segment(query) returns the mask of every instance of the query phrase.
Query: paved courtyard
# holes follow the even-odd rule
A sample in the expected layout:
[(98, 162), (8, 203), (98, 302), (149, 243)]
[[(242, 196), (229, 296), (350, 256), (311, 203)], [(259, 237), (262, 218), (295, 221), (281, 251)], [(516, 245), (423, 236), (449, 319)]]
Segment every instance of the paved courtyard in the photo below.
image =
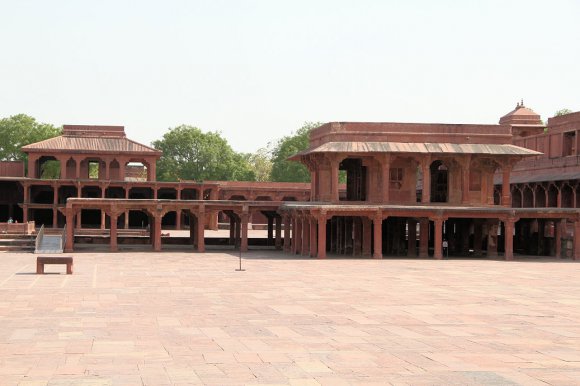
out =
[[(255, 251), (246, 255), (243, 264), (246, 272), (236, 272), (237, 255), (224, 253), (75, 253), (75, 275), (53, 274), (35, 275), (35, 255), (6, 253), (0, 255), (0, 385), (73, 385), (260, 384), (303, 385), (391, 384), (402, 385), (569, 385), (580, 384), (580, 264), (571, 261), (411, 260), (292, 259), (280, 253)], [(48, 266), (47, 272), (64, 273), (64, 266)]]

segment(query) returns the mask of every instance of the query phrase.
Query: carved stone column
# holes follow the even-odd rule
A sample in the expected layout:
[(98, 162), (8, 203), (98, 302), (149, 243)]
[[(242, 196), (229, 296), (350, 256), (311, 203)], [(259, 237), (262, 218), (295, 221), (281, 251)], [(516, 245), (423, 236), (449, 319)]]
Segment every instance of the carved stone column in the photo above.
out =
[(429, 231), (429, 218), (420, 218), (420, 231), (419, 254), (419, 258), (427, 258), (428, 256)]
[(114, 252), (118, 251), (117, 228), (117, 222), (119, 214), (115, 211), (111, 211), (110, 216), (110, 252)]
[(241, 215), (241, 251), (243, 252), (247, 252), (248, 250), (248, 226), (250, 214), (246, 211), (248, 209), (244, 209), (244, 211)]
[(326, 230), (327, 214), (325, 211), (321, 211), (318, 215), (318, 251), (317, 256), (320, 260), (326, 258)]
[(504, 237), (504, 247), (505, 251), (504, 256), (505, 260), (513, 260), (513, 236), (515, 223), (515, 219), (511, 218), (504, 219), (504, 228), (505, 232)]
[(443, 217), (434, 217), (432, 219), (434, 223), (434, 259), (443, 259), (442, 244), (442, 235)]
[(374, 250), (373, 257), (376, 259), (383, 259), (382, 246), (382, 228), (383, 216), (381, 212), (380, 214), (376, 214), (373, 220), (374, 244)]
[(197, 228), (197, 233), (196, 237), (197, 241), (197, 251), (201, 253), (205, 252), (205, 238), (204, 240), (205, 232), (205, 208), (201, 205), (197, 213), (197, 222), (196, 220)]

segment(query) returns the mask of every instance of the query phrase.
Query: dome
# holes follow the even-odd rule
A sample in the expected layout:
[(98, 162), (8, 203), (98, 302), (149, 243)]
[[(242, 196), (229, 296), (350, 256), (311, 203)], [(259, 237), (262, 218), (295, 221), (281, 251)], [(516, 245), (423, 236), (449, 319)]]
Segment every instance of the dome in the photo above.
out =
[(522, 99), (521, 103), (517, 104), (515, 109), (507, 114), (500, 118), (499, 124), (520, 125), (541, 125), (543, 128), (543, 123), (539, 114), (535, 113), (531, 108), (525, 107)]

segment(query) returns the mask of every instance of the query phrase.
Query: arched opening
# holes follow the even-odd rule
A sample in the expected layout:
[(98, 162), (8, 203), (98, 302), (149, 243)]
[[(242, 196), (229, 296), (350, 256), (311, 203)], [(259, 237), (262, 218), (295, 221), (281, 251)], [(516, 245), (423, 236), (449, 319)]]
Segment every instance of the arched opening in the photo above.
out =
[(129, 210), (129, 219), (128, 224), (130, 229), (146, 229), (150, 225), (148, 213), (144, 211), (134, 210)]
[(284, 196), (282, 199), (282, 201), (297, 201), (296, 197), (292, 196)]
[(557, 187), (555, 185), (551, 184), (548, 189), (548, 207), (558, 207), (557, 203), (558, 191)]
[(561, 206), (564, 208), (573, 208), (574, 206), (574, 193), (572, 188), (569, 184), (565, 184), (562, 186), (561, 193)]
[(367, 198), (366, 186), (367, 172), (367, 167), (363, 165), (362, 159), (358, 158), (346, 158), (339, 164), (339, 170), (344, 170), (346, 173), (346, 197), (341, 199), (345, 201), (365, 201)]
[(115, 159), (109, 163), (109, 178), (110, 180), (117, 181), (122, 180), (120, 177), (120, 166), (119, 162)]
[(423, 172), (422, 168), (419, 166), (417, 167), (416, 176), (416, 202), (418, 203), (422, 202), (423, 184)]
[(528, 208), (532, 208), (534, 205), (534, 196), (532, 188), (528, 185), (525, 185), (523, 189), (522, 196), (523, 194), (523, 206), (521, 207)]
[(520, 189), (516, 186), (515, 185), (512, 189), (511, 193), (512, 199), (512, 207), (517, 208), (521, 208), (522, 206), (522, 193)]
[(142, 162), (128, 162), (125, 167), (125, 172), (124, 181), (147, 181), (148, 169), (147, 165)]
[(241, 195), (234, 195), (230, 196), (229, 200), (233, 200), (244, 201), (246, 200), (245, 196)]
[(66, 174), (65, 178), (70, 179), (75, 179), (77, 178), (76, 171), (76, 162), (73, 158), (69, 158), (66, 162)]
[(162, 227), (171, 226), (169, 227), (174, 227), (176, 224), (177, 212), (175, 211), (169, 211), (171, 212), (167, 212), (162, 218), (162, 222), (161, 220)]
[(38, 159), (38, 163), (39, 177), (41, 179), (60, 179), (60, 162), (55, 157), (51, 156), (43, 156)]
[(538, 208), (542, 208), (546, 207), (546, 191), (544, 187), (538, 184), (535, 188), (535, 207)]
[(106, 166), (104, 161), (97, 157), (91, 157), (83, 160), (80, 164), (80, 179), (86, 179), (97, 180), (105, 178), (105, 170)]
[(448, 202), (448, 169), (446, 165), (440, 160), (436, 160), (430, 165), (431, 183), (431, 202)]

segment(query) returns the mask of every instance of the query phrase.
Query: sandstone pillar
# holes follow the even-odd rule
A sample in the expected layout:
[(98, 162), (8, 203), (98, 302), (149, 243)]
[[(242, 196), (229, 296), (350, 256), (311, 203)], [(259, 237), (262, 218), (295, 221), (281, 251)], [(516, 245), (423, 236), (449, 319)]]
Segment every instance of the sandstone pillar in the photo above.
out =
[(420, 218), (420, 233), (419, 258), (427, 258), (428, 256), (429, 231), (429, 218)]
[(161, 251), (162, 247), (161, 246), (161, 230), (162, 232), (161, 226), (162, 214), (160, 213), (155, 213), (154, 218), (153, 246), (154, 251)]
[(281, 220), (282, 220), (280, 216), (276, 216), (275, 219), (275, 248), (279, 251), (282, 247), (282, 227)]
[(308, 256), (310, 252), (310, 220), (305, 216), (302, 217), (302, 235), (303, 233), (302, 242), (301, 255), (306, 256)]
[(302, 215), (300, 215), (296, 217), (295, 222), (296, 227), (295, 228), (295, 232), (293, 232), (293, 254), (299, 254), (301, 253), (302, 243)]
[(110, 212), (110, 252), (114, 252), (118, 251), (117, 227), (117, 225), (118, 213), (114, 212)]
[(383, 259), (382, 246), (382, 226), (383, 218), (382, 214), (377, 214), (373, 219), (374, 243), (374, 250), (373, 257), (376, 259)]
[(65, 243), (64, 252), (68, 253), (73, 252), (74, 248), (74, 214), (72, 210), (67, 208), (66, 211), (66, 239)]
[(431, 198), (430, 197), (430, 191), (431, 189), (430, 182), (431, 177), (430, 172), (430, 158), (428, 157), (422, 160), (421, 164), (423, 177), (422, 198), (422, 203), (430, 203)]
[(200, 208), (198, 212), (197, 213), (197, 222), (196, 220), (197, 230), (196, 228), (197, 233), (196, 237), (197, 241), (197, 251), (201, 253), (205, 252), (205, 241), (204, 237), (205, 233), (205, 213), (204, 208)]
[(241, 251), (243, 252), (247, 252), (248, 250), (248, 229), (249, 217), (249, 213), (245, 212), (241, 215)]
[(310, 236), (309, 234), (310, 241), (309, 256), (314, 257), (316, 257), (317, 253), (317, 220), (315, 217), (311, 217), (310, 220)]
[(511, 166), (505, 165), (502, 168), (502, 195), (501, 202), (502, 206), (507, 207), (511, 207), (510, 180)]
[(504, 222), (504, 228), (505, 232), (504, 237), (504, 250), (505, 248), (504, 256), (505, 260), (513, 260), (513, 235), (515, 223), (515, 219), (507, 218)]
[(563, 231), (565, 228), (565, 220), (558, 219), (554, 221), (554, 231), (555, 253), (555, 257), (559, 259), (562, 258), (562, 235)]
[(372, 239), (372, 225), (371, 227), (372, 221), (367, 217), (361, 217), (362, 223), (362, 256), (370, 256), (372, 247), (371, 243)]
[(442, 235), (443, 219), (440, 217), (435, 217), (434, 219), (433, 217), (434, 227), (434, 258), (437, 259), (441, 259), (443, 258), (442, 249)]
[(325, 212), (321, 212), (318, 216), (318, 259), (322, 259), (326, 258), (326, 230), (327, 216)]

